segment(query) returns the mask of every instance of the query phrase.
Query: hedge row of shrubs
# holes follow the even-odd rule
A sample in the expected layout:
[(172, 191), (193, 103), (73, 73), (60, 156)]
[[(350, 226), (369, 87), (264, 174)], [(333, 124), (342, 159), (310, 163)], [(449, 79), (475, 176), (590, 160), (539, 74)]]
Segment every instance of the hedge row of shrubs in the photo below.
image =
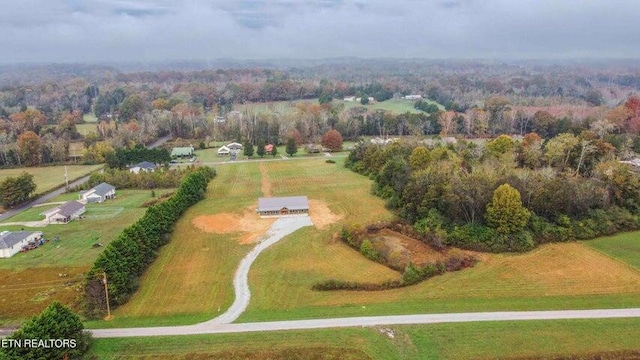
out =
[(128, 170), (112, 169), (106, 169), (102, 172), (95, 172), (91, 174), (89, 181), (84, 184), (77, 187), (77, 190), (89, 189), (103, 182), (109, 183), (119, 189), (145, 189), (168, 188), (177, 188), (185, 178), (190, 174), (194, 172), (197, 168), (193, 166), (188, 166), (175, 169), (166, 170), (161, 168), (153, 172), (147, 172), (141, 171), (137, 174)]
[(392, 280), (381, 283), (364, 283), (344, 281), (332, 279), (314, 284), (311, 289), (318, 291), (344, 290), (359, 291), (374, 291), (394, 289), (403, 287), (413, 285), (435, 276), (450, 271), (455, 271), (474, 266), (477, 260), (467, 255), (455, 255), (443, 262), (439, 261), (434, 263), (429, 263), (419, 268), (410, 262), (403, 271), (401, 280)]
[(210, 167), (202, 167), (188, 175), (176, 193), (168, 200), (148, 208), (144, 216), (126, 229), (100, 254), (86, 277), (85, 292), (87, 316), (96, 318), (104, 314), (105, 308), (102, 275), (104, 271), (108, 279), (108, 286), (110, 302), (112, 307), (124, 304), (137, 289), (139, 277), (155, 259), (157, 255), (157, 250), (169, 240), (172, 227), (185, 210), (203, 198), (209, 180), (215, 176), (215, 172)]

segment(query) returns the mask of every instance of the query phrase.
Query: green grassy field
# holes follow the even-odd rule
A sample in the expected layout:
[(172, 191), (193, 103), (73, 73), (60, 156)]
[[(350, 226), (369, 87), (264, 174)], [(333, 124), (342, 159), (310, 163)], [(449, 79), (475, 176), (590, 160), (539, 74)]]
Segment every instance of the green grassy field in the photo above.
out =
[(637, 330), (640, 326), (640, 319), (600, 319), (586, 320), (495, 322), (399, 326), (384, 326), (393, 332), (393, 339), (378, 328), (356, 328), (217, 335), (194, 335), (178, 337), (157, 337), (96, 340), (88, 356), (96, 356), (101, 359), (141, 358), (168, 359), (336, 359), (375, 359), (384, 360), (407, 359), (458, 359), (519, 358), (531, 356), (545, 357), (604, 353), (616, 351), (640, 350), (640, 340), (637, 336)]
[(83, 120), (87, 123), (97, 123), (98, 120), (96, 116), (90, 113), (88, 114), (83, 114)]
[[(352, 102), (334, 99), (332, 103), (343, 105), (345, 109), (362, 106), (370, 110), (383, 110), (391, 112), (395, 114), (410, 113), (425, 113), (422, 111), (414, 108), (415, 101), (402, 99), (392, 99), (367, 105), (362, 105), (358, 102)], [(296, 103), (303, 102), (307, 102), (318, 103), (318, 99), (311, 99), (307, 100), (281, 101), (262, 103), (238, 104), (233, 106), (237, 110), (244, 113), (246, 111), (259, 113), (292, 114), (295, 110)], [(430, 103), (435, 103), (441, 110), (445, 107), (431, 100), (424, 100)]]
[(93, 123), (77, 124), (76, 127), (77, 132), (83, 136), (85, 136), (92, 132), (97, 134), (98, 132), (96, 123), (95, 122)]
[[(93, 247), (94, 242), (106, 245), (117, 237), (122, 230), (143, 215), (146, 209), (141, 206), (144, 202), (151, 200), (151, 192), (147, 190), (119, 190), (116, 198), (100, 204), (88, 204), (84, 218), (65, 224), (34, 228), (18, 225), (4, 225), (0, 222), (0, 230), (24, 230), (42, 231), (48, 239), (52, 240), (57, 235), (60, 241), (51, 241), (36, 249), (23, 253), (19, 253), (10, 258), (0, 260), (0, 325), (11, 325), (40, 312), (54, 299), (79, 311), (81, 305), (79, 297), (82, 293), (81, 288), (85, 273), (104, 247)], [(3, 223), (43, 219), (38, 213), (57, 205), (51, 205), (28, 210), (9, 219)], [(76, 193), (57, 196), (53, 201), (63, 201), (78, 198)], [(155, 189), (158, 196), (166, 191)]]
[(586, 241), (585, 244), (603, 253), (625, 262), (636, 269), (640, 270), (640, 234), (637, 232), (632, 232), (615, 235), (616, 236), (598, 238), (594, 240)]
[[(63, 185), (65, 184), (65, 166), (49, 166), (45, 167), (35, 167), (8, 169), (0, 169), (0, 181), (4, 180), (5, 178), (19, 176), (21, 173), (26, 172), (34, 175), (34, 182), (37, 184), (36, 193), (43, 193)], [(105, 165), (66, 165), (69, 182), (70, 181), (79, 178), (103, 167)]]
[[(194, 151), (198, 161), (207, 163), (210, 162), (225, 162), (229, 161), (229, 156), (218, 156), (217, 154), (218, 148), (210, 148), (206, 149), (199, 149)], [(304, 150), (304, 146), (300, 146), (297, 153), (293, 157), (324, 157), (324, 153), (308, 153)], [(334, 153), (333, 155), (338, 156), (342, 155), (346, 157), (348, 148), (355, 145), (357, 142), (349, 141), (345, 141), (343, 144), (343, 152)], [(286, 152), (286, 145), (277, 146), (277, 154), (275, 158), (278, 159), (282, 156), (289, 156)], [(274, 157), (270, 155), (266, 155), (262, 158), (255, 154), (255, 147), (254, 149), (254, 156), (250, 159), (254, 160), (267, 159), (273, 159)], [(244, 158), (243, 152), (239, 152), (238, 160), (243, 160)], [(184, 163), (189, 163), (185, 159)]]

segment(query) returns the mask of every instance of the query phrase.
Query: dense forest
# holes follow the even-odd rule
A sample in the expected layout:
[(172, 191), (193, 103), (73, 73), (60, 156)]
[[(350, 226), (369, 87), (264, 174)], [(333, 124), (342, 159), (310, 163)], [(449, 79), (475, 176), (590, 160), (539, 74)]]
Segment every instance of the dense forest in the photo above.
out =
[(516, 141), (506, 134), (489, 141), (462, 141), (446, 145), (442, 143), (427, 145), (423, 142), (397, 142), (384, 146), (362, 141), (350, 154), (346, 166), (375, 180), (373, 192), (386, 200), (389, 207), (397, 210), (402, 218), (414, 225), (416, 231), (438, 247), (449, 245), (475, 250), (496, 252), (529, 250), (539, 243), (591, 238), (620, 231), (640, 228), (640, 176), (632, 171), (631, 166), (615, 160), (615, 148), (593, 131), (584, 131), (577, 136), (566, 132), (545, 141), (537, 133), (529, 133), (520, 141)]
[[(212, 68), (198, 62), (151, 67), (154, 71), (122, 71), (115, 65), (97, 65), (3, 66), (0, 81), (0, 166), (31, 166), (69, 161), (70, 157), (85, 163), (103, 162), (117, 149), (147, 144), (164, 135), (201, 142), (237, 140), (256, 144), (260, 141), (281, 144), (293, 136), (301, 143), (318, 142), (326, 130), (335, 129), (348, 141), (362, 136), (437, 135), (471, 138), (494, 137), (502, 133), (523, 135), (533, 131), (545, 139), (564, 133), (580, 134), (584, 130), (593, 131), (616, 147), (621, 158), (633, 157), (632, 150), (638, 151), (640, 127), (640, 98), (634, 95), (640, 90), (640, 65), (632, 62), (568, 63), (399, 60), (368, 60), (346, 58), (313, 62), (284, 61), (280, 64), (253, 62), (234, 64), (230, 61), (225, 68)], [(394, 112), (374, 108), (372, 104), (349, 106), (341, 99), (351, 96), (382, 102), (401, 98), (407, 95), (419, 95), (428, 100), (416, 100), (414, 112)], [(121, 65), (123, 69), (145, 70), (141, 67)]]

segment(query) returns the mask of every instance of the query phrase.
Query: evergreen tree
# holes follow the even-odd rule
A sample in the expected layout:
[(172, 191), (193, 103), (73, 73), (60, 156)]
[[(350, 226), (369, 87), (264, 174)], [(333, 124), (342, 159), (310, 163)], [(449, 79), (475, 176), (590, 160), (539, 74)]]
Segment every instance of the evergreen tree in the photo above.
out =
[(274, 158), (278, 153), (277, 146), (274, 144), (273, 148), (271, 152), (271, 154)]
[(54, 302), (39, 314), (28, 321), (6, 339), (21, 340), (40, 340), (44, 341), (59, 340), (68, 340), (68, 345), (60, 344), (60, 346), (29, 346), (0, 348), (0, 359), (53, 359), (80, 358), (90, 347), (91, 335), (85, 331), (80, 317), (58, 302)]
[(259, 139), (257, 143), (257, 147), (256, 154), (262, 158), (263, 158), (266, 153), (265, 146), (265, 142), (263, 139)]
[(244, 147), (244, 155), (247, 157), (249, 157), (253, 156), (254, 152), (254, 148), (252, 143), (250, 141), (246, 141), (244, 144), (243, 149)]
[(291, 137), (287, 139), (286, 149), (286, 153), (292, 156), (298, 152), (297, 145), (295, 139), (292, 137)]

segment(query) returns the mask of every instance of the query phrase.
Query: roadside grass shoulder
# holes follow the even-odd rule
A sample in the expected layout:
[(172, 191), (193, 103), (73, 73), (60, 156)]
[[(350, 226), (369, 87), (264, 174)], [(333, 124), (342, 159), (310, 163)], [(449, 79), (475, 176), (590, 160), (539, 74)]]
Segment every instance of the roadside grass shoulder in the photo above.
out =
[[(34, 175), (34, 181), (37, 187), (35, 191), (37, 193), (44, 193), (61, 186), (65, 184), (65, 166), (48, 166), (44, 167), (28, 167), (8, 169), (0, 169), (0, 181), (1, 181), (8, 177), (15, 177), (24, 172)], [(97, 165), (67, 165), (67, 172), (69, 181), (80, 178), (94, 171), (104, 167), (104, 165), (101, 164)]]
[(611, 236), (598, 238), (593, 240), (585, 241), (584, 244), (612, 257), (620, 260), (639, 270), (640, 272), (640, 232), (629, 232)]
[[(637, 330), (640, 326), (640, 318), (622, 319), (557, 320), (547, 321), (491, 322), (459, 323), (361, 328), (343, 328), (299, 331), (163, 337), (96, 339), (88, 355), (104, 359), (137, 358), (172, 359), (180, 358), (235, 359), (279, 358), (300, 358), (311, 359), (369, 359), (384, 360), (407, 359), (461, 359), (518, 358), (533, 356), (542, 358), (604, 354), (616, 351), (640, 350), (640, 341), (637, 336)], [(289, 351), (296, 349), (295, 354)]]

